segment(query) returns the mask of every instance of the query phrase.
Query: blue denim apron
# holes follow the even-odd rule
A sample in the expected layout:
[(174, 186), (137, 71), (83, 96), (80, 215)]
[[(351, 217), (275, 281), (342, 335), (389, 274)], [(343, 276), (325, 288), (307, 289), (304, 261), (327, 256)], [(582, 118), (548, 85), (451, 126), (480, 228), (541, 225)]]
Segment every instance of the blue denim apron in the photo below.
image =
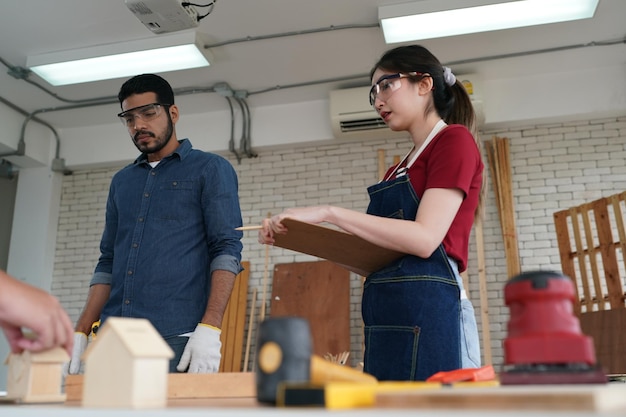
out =
[[(443, 247), (441, 244), (427, 260), (410, 254), (367, 277), (364, 286), (362, 305), (365, 335), (364, 371), (373, 375), (380, 380), (424, 380), (437, 372), (461, 368), (460, 317), (460, 289)], [(415, 220), (419, 201), (407, 175), (369, 187), (370, 202), (367, 213), (383, 217)]]

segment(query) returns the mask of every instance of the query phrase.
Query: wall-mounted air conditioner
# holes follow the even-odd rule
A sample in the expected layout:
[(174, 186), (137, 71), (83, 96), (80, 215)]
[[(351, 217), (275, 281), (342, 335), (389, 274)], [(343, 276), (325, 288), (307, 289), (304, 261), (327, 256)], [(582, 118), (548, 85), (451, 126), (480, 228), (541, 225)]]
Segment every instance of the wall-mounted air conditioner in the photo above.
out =
[(408, 137), (407, 132), (395, 132), (388, 128), (382, 119), (370, 104), (368, 98), (370, 86), (334, 90), (330, 92), (330, 114), (333, 132), (336, 138), (375, 139), (380, 139), (398, 137)]

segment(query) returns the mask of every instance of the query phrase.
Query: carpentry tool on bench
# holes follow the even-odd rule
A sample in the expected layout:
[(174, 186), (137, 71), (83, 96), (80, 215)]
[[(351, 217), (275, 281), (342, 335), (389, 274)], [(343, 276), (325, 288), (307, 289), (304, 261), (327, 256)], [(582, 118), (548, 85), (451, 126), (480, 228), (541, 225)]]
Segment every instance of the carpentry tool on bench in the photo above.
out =
[(376, 384), (377, 380), (371, 375), (349, 367), (330, 362), (312, 353), (312, 345), (310, 328), (306, 319), (295, 317), (278, 317), (266, 319), (260, 324), (257, 345), (256, 377), (257, 397), (258, 402), (276, 404), (277, 396), (284, 383), (306, 383), (322, 385), (328, 382), (339, 381)]
[(607, 376), (596, 363), (595, 352), (592, 339), (582, 333), (579, 321), (573, 312), (575, 289), (571, 279), (559, 273), (551, 271), (533, 271), (518, 275), (509, 280), (504, 289), (505, 303), (510, 309), (507, 337), (504, 341), (504, 366), (500, 378), (501, 385), (534, 384), (574, 384), (607, 383)]
[(101, 320), (97, 320), (99, 321), (93, 322), (91, 327), (91, 331), (90, 335), (92, 340), (95, 340), (97, 336), (97, 333), (99, 329), (101, 324)]
[(426, 382), (439, 382), (443, 384), (451, 384), (459, 382), (474, 382), (495, 381), (496, 377), (494, 369), (492, 365), (487, 365), (477, 368), (465, 368), (448, 371), (444, 371), (438, 372), (426, 379)]

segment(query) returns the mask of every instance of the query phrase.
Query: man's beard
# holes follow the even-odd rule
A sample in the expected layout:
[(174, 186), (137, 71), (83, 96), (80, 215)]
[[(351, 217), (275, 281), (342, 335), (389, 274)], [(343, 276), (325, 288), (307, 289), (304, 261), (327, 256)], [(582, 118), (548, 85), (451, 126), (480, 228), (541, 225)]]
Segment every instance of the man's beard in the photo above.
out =
[[(133, 138), (133, 142), (139, 151), (145, 154), (151, 154), (156, 153), (160, 151), (168, 144), (172, 137), (173, 131), (173, 124), (170, 116), (168, 114), (168, 125), (166, 131), (159, 138), (151, 132), (143, 131), (137, 132)], [(149, 144), (141, 144), (137, 143), (137, 136), (141, 134), (147, 134), (154, 138), (158, 139)]]

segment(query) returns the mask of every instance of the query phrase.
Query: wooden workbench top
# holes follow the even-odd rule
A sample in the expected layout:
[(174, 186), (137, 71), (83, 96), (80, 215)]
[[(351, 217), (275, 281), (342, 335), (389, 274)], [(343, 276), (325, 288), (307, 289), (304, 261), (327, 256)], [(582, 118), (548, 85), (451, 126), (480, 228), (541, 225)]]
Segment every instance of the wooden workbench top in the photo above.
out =
[(530, 411), (534, 417), (545, 416), (576, 416), (581, 417), (604, 416), (626, 416), (626, 383), (619, 382), (605, 385), (543, 385), (475, 387), (471, 388), (445, 387), (437, 389), (384, 392), (378, 394), (374, 407), (339, 410), (329, 410), (322, 408), (279, 408), (258, 403), (253, 396), (222, 398), (169, 398), (167, 408), (134, 410), (128, 409), (88, 409), (81, 406), (79, 401), (51, 404), (15, 404), (5, 403), (0, 406), (0, 416), (23, 417), (101, 417), (114, 415), (118, 417), (160, 416), (197, 417), (204, 415), (232, 417), (252, 417), (304, 415), (311, 417), (333, 414), (333, 417), (351, 417), (378, 416), (382, 413), (390, 413), (394, 416), (443, 416), (484, 417), (488, 416), (517, 417), (527, 417)]

